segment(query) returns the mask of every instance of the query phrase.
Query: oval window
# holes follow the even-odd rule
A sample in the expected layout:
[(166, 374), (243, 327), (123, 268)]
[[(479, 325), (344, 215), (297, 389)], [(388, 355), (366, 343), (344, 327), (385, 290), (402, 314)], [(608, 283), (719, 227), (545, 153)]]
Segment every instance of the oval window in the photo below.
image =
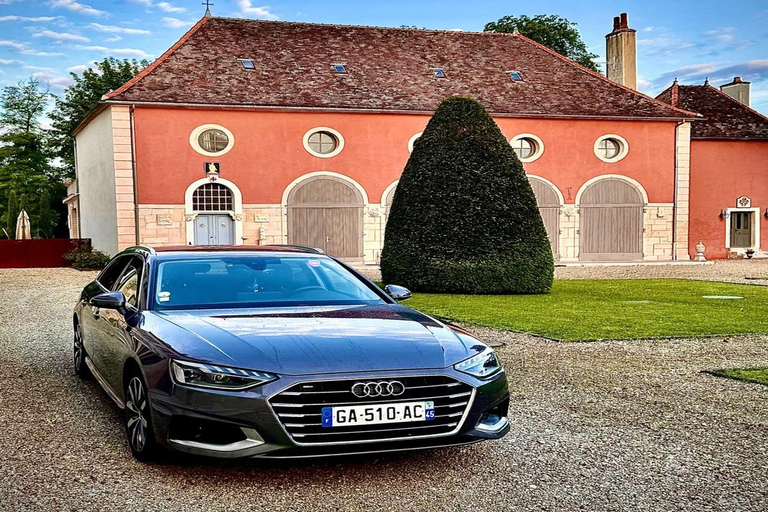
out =
[(198, 138), (198, 143), (202, 149), (210, 153), (218, 153), (226, 149), (229, 144), (229, 138), (224, 131), (217, 129), (210, 129), (202, 132)]
[(628, 144), (626, 140), (620, 136), (610, 134), (612, 135), (604, 135), (596, 140), (594, 148), (595, 155), (601, 160), (608, 163), (616, 162), (624, 158), (628, 152)]
[(526, 163), (532, 162), (541, 157), (544, 151), (544, 144), (540, 137), (532, 134), (519, 134), (511, 139), (510, 144), (521, 162)]
[(334, 135), (329, 132), (323, 131), (319, 131), (310, 135), (308, 139), (308, 145), (314, 152), (325, 155), (332, 153), (338, 148), (338, 140)]

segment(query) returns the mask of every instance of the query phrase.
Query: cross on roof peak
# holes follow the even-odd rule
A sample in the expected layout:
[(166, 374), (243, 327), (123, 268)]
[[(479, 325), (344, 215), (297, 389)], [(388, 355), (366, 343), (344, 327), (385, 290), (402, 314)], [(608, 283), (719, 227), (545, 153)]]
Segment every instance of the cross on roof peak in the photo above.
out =
[(212, 15), (210, 9), (211, 6), (214, 5), (210, 0), (206, 0), (205, 2), (201, 2), (203, 3), (201, 4), (206, 6), (206, 10), (204, 16), (207, 17), (211, 17)]

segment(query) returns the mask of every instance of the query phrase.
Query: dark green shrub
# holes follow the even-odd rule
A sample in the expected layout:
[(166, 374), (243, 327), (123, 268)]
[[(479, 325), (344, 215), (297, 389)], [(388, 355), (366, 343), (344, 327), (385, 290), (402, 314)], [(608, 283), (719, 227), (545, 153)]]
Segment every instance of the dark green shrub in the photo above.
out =
[(100, 270), (104, 268), (111, 258), (106, 254), (100, 251), (93, 249), (90, 244), (82, 244), (65, 255), (65, 259), (72, 262), (72, 267), (79, 270)]
[(534, 194), (519, 160), (499, 128), (480, 103), (471, 99), (454, 97), (443, 101), (415, 145), (396, 190), (387, 224), (381, 263), (382, 277), (385, 282), (409, 287), (414, 291), (475, 294), (546, 293), (551, 289), (554, 271), (553, 257), (544, 225), (537, 207)]

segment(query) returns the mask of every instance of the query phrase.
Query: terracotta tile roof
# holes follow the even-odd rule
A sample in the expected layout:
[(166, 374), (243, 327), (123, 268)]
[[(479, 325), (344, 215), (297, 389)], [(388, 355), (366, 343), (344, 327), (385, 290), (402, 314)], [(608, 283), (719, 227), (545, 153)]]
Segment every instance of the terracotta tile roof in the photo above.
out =
[[(104, 97), (112, 101), (221, 105), (412, 111), (433, 111), (444, 98), (454, 95), (470, 96), (480, 100), (492, 113), (537, 116), (580, 116), (660, 118), (678, 119), (692, 115), (617, 84), (520, 35), (328, 25), (219, 18), (204, 18), (147, 70), (121, 88)], [(245, 70), (237, 59), (253, 59), (256, 69)], [(516, 83), (504, 72), (518, 70), (524, 81)], [(332, 64), (345, 64), (348, 72), (340, 75), (332, 70)], [(437, 78), (431, 68), (442, 68), (447, 78)]]
[(704, 119), (692, 123), (692, 139), (747, 139), (764, 140), (768, 139), (768, 118), (757, 112), (714, 87), (709, 85), (680, 85), (674, 84), (657, 96), (658, 99), (671, 105), (701, 113)]

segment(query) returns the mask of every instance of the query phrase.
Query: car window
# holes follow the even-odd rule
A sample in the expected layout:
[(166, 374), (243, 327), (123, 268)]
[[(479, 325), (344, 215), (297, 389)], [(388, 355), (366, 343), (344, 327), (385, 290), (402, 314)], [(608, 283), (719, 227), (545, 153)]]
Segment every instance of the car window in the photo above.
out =
[(115, 258), (110, 262), (96, 279), (106, 290), (112, 291), (118, 279), (119, 278), (131, 257), (124, 255)]
[(141, 277), (143, 262), (140, 257), (134, 257), (127, 266), (116, 287), (116, 291), (122, 292), (126, 298), (126, 303), (138, 308), (138, 303), (139, 285)]
[(229, 307), (259, 307), (266, 306), (356, 304), (385, 303), (383, 299), (363, 282), (330, 258), (304, 255), (279, 256), (245, 255), (221, 255), (163, 261), (159, 262), (154, 289), (154, 299), (157, 309), (171, 309)]

